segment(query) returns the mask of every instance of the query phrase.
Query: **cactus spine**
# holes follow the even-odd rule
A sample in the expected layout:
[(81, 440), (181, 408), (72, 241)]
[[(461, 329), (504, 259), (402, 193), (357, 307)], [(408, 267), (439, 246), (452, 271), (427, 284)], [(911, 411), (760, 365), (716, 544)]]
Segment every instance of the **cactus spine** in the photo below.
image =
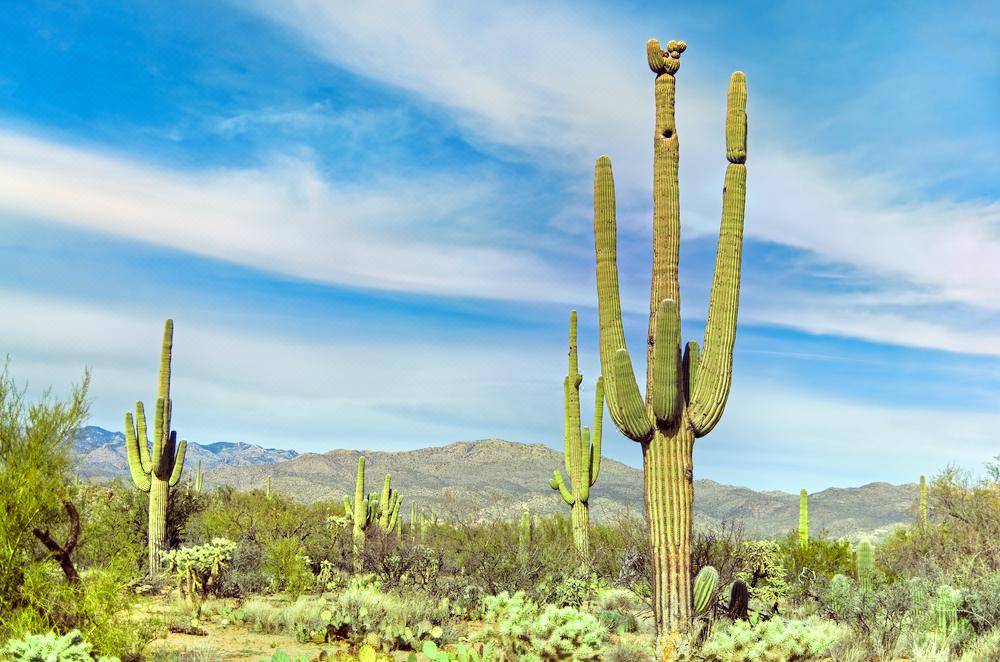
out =
[(804, 551), (808, 548), (809, 540), (808, 507), (808, 492), (803, 488), (800, 493), (799, 514), (798, 541), (800, 549)]
[(919, 500), (919, 511), (920, 525), (922, 530), (927, 530), (927, 513), (926, 490), (926, 479), (924, 475), (920, 475)]
[(645, 402), (635, 378), (623, 331), (616, 261), (615, 195), (610, 158), (601, 155), (595, 167), (595, 238), (600, 329), (600, 353), (608, 409), (622, 434), (642, 444), (645, 500), (653, 569), (653, 603), (660, 651), (669, 633), (687, 629), (693, 615), (690, 570), (693, 485), (692, 450), (695, 438), (708, 434), (719, 421), (729, 393), (738, 304), (746, 181), (746, 83), (742, 71), (730, 78), (726, 127), (727, 165), (723, 194), (721, 227), (702, 354), (695, 342), (688, 343), (682, 360), (680, 352), (678, 257), (680, 238), (678, 167), (679, 146), (674, 115), (676, 74), (685, 42), (668, 42), (665, 53), (655, 39), (647, 43), (648, 62), (655, 74), (656, 103), (653, 174), (653, 264), (647, 348), (647, 385)]
[(857, 565), (858, 583), (860, 592), (865, 595), (870, 595), (872, 591), (873, 569), (873, 548), (872, 544), (867, 538), (863, 538), (858, 544), (857, 557)]
[(167, 516), (170, 488), (176, 486), (182, 474), (186, 445), (186, 440), (177, 441), (176, 432), (170, 429), (172, 406), (170, 395), (170, 368), (172, 352), (173, 320), (167, 319), (165, 323), (161, 353), (157, 399), (154, 417), (152, 452), (150, 451), (143, 402), (137, 402), (135, 420), (130, 412), (125, 413), (125, 431), (128, 463), (132, 480), (138, 489), (149, 494), (148, 533), (148, 558), (150, 575), (158, 575), (161, 569), (161, 554), (167, 547)]
[(580, 401), (580, 385), (583, 379), (578, 369), (577, 338), (577, 313), (574, 309), (570, 315), (569, 342), (569, 369), (564, 381), (564, 463), (569, 485), (568, 489), (558, 468), (553, 470), (553, 478), (548, 482), (551, 488), (559, 492), (563, 499), (571, 508), (571, 518), (574, 542), (577, 551), (583, 559), (589, 557), (589, 490), (598, 478), (601, 460), (601, 439), (604, 399), (603, 379), (599, 376), (596, 385), (593, 431), (585, 427), (581, 430)]

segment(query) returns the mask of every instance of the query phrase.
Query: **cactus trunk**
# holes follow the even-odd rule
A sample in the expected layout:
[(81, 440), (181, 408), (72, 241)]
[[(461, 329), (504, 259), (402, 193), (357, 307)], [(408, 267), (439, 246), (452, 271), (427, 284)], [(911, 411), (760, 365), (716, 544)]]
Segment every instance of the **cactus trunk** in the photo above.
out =
[(157, 576), (161, 571), (161, 565), (160, 558), (161, 552), (167, 550), (167, 513), (169, 498), (169, 485), (167, 481), (152, 477), (149, 493), (148, 534), (149, 538), (148, 551), (148, 558), (150, 573)]
[(643, 446), (645, 503), (648, 532), (653, 564), (654, 612), (657, 618), (658, 633), (685, 630), (692, 617), (691, 554), (691, 517), (693, 504), (692, 455), (694, 436), (690, 429), (680, 428), (671, 435), (657, 429), (652, 440)]
[(661, 655), (668, 656), (675, 640), (687, 630), (693, 614), (690, 566), (693, 489), (692, 451), (695, 438), (707, 435), (721, 418), (731, 385), (741, 265), (746, 173), (746, 82), (742, 72), (732, 74), (728, 91), (726, 129), (726, 155), (728, 162), (724, 183), (720, 232), (703, 347), (691, 341), (681, 357), (678, 259), (680, 244), (680, 214), (678, 172), (679, 146), (674, 107), (679, 58), (686, 48), (684, 42), (667, 42), (665, 52), (655, 39), (647, 43), (648, 66), (656, 73), (653, 181), (653, 261), (647, 346), (647, 381), (645, 399), (640, 391), (625, 342), (618, 282), (615, 194), (610, 158), (602, 156), (596, 162), (594, 186), (594, 223), (602, 373), (609, 411), (621, 433), (642, 445), (645, 504), (654, 571), (653, 582), (657, 645)]

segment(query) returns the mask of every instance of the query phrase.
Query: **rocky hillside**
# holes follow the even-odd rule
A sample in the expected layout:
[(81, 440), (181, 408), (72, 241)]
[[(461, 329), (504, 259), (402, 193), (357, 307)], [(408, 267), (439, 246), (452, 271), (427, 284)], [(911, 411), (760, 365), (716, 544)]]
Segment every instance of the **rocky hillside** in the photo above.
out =
[[(564, 510), (562, 499), (546, 485), (554, 468), (563, 466), (562, 454), (547, 447), (496, 440), (484, 440), (402, 452), (365, 451), (369, 492), (380, 489), (383, 476), (391, 472), (393, 485), (405, 495), (404, 510), (410, 500), (463, 517), (514, 517), (525, 508), (542, 513)], [(226, 466), (207, 473), (206, 487), (225, 484), (244, 489), (262, 486), (270, 474), (274, 491), (309, 501), (324, 499), (339, 500), (353, 489), (358, 451), (336, 450), (321, 454), (307, 453), (272, 465)], [(831, 536), (884, 533), (896, 525), (912, 521), (917, 499), (917, 485), (896, 486), (885, 483), (875, 483), (857, 488), (832, 488), (810, 495), (810, 518), (813, 531), (827, 530)], [(695, 526), (712, 526), (733, 518), (742, 521), (748, 534), (756, 536), (779, 536), (798, 526), (798, 496), (781, 492), (756, 492), (747, 488), (723, 485), (710, 480), (696, 480), (695, 485)], [(598, 520), (612, 521), (620, 512), (642, 513), (642, 471), (606, 458), (602, 464), (600, 479), (590, 493), (593, 513)]]

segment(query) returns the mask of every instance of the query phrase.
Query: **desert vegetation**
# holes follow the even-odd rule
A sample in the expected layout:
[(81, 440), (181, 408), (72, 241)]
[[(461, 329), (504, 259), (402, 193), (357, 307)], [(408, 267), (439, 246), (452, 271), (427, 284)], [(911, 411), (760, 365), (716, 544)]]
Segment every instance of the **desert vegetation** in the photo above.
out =
[[(366, 476), (365, 457), (358, 458), (355, 482), (341, 498), (304, 503), (270, 485), (257, 490), (204, 489), (201, 467), (185, 467), (186, 444), (172, 428), (171, 364), (175, 328), (165, 323), (151, 427), (141, 400), (124, 418), (129, 475), (107, 482), (76, 481), (71, 452), (75, 433), (88, 417), (87, 374), (66, 401), (47, 397), (30, 403), (10, 373), (0, 376), (0, 617), (0, 660), (272, 660), (609, 661), (678, 660), (725, 662), (800, 660), (997, 660), (1000, 652), (1000, 463), (987, 465), (984, 479), (948, 468), (914, 490), (914, 522), (880, 538), (836, 539), (809, 528), (809, 494), (801, 491), (798, 527), (780, 538), (751, 539), (737, 520), (716, 528), (694, 527), (692, 450), (696, 439), (708, 435), (722, 417), (730, 388), (737, 321), (747, 165), (746, 78), (738, 71), (729, 79), (722, 220), (704, 341), (682, 343), (679, 298), (678, 132), (674, 120), (675, 84), (685, 43), (649, 41), (646, 55), (655, 78), (653, 270), (643, 397), (625, 343), (616, 260), (615, 189), (608, 157), (597, 159), (594, 184), (594, 223), (602, 375), (597, 377), (593, 424), (582, 428), (576, 311), (570, 315), (568, 367), (564, 382), (564, 463), (539, 490), (562, 499), (569, 513), (479, 521), (452, 513), (445, 519), (393, 487), (391, 476)], [(620, 432), (642, 448), (646, 513), (592, 523), (588, 497), (599, 489), (604, 406)]]

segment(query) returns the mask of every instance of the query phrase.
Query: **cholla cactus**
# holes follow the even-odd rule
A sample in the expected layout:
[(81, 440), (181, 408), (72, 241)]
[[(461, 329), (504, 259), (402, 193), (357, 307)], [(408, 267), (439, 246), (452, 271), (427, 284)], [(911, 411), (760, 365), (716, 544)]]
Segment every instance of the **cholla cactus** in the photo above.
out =
[(180, 595), (188, 600), (193, 607), (200, 605), (200, 599), (207, 597), (210, 591), (217, 583), (225, 566), (229, 564), (237, 548), (237, 544), (225, 538), (215, 538), (209, 543), (163, 552), (161, 557), (168, 570), (175, 574)]
[(147, 424), (142, 401), (136, 403), (136, 417), (134, 423), (131, 412), (125, 413), (125, 431), (128, 463), (132, 480), (138, 489), (149, 494), (148, 523), (148, 554), (150, 574), (155, 575), (160, 572), (161, 563), (160, 558), (167, 545), (167, 517), (170, 488), (176, 486), (182, 474), (186, 445), (184, 439), (177, 443), (176, 432), (170, 430), (172, 403), (170, 396), (170, 367), (172, 352), (173, 320), (166, 319), (162, 347), (152, 446), (151, 454), (147, 437)]
[(598, 377), (595, 390), (594, 421), (592, 431), (585, 427), (581, 430), (580, 399), (579, 389), (583, 378), (578, 369), (577, 340), (577, 314), (575, 310), (570, 314), (569, 345), (569, 364), (568, 373), (564, 380), (564, 461), (569, 489), (559, 469), (553, 469), (553, 478), (548, 482), (551, 488), (559, 492), (563, 499), (571, 508), (571, 518), (575, 548), (584, 560), (589, 556), (589, 490), (598, 478), (601, 460), (601, 444), (604, 398), (603, 378)]
[[(28, 634), (22, 639), (10, 639), (0, 651), (0, 659), (16, 662), (95, 662), (91, 652), (91, 645), (85, 641), (78, 630), (73, 630), (61, 636), (53, 632), (41, 634)], [(101, 657), (96, 662), (119, 662), (118, 658), (110, 657)]]
[(730, 391), (732, 362), (737, 323), (746, 183), (746, 82), (743, 72), (732, 73), (729, 84), (726, 129), (726, 156), (728, 163), (723, 187), (722, 220), (703, 347), (700, 353), (697, 342), (688, 343), (682, 359), (678, 262), (680, 243), (680, 216), (678, 171), (679, 145), (675, 114), (676, 75), (687, 44), (670, 40), (664, 50), (654, 38), (647, 43), (647, 62), (655, 74), (655, 117), (653, 173), (653, 267), (648, 333), (642, 345), (646, 346), (646, 397), (642, 397), (625, 340), (618, 283), (615, 191), (610, 158), (602, 156), (596, 161), (594, 187), (594, 217), (601, 365), (609, 411), (621, 433), (642, 445), (645, 500), (653, 574), (653, 603), (659, 650), (663, 650), (670, 633), (686, 630), (693, 615), (690, 571), (693, 494), (693, 447), (695, 439), (707, 435), (720, 420)]

